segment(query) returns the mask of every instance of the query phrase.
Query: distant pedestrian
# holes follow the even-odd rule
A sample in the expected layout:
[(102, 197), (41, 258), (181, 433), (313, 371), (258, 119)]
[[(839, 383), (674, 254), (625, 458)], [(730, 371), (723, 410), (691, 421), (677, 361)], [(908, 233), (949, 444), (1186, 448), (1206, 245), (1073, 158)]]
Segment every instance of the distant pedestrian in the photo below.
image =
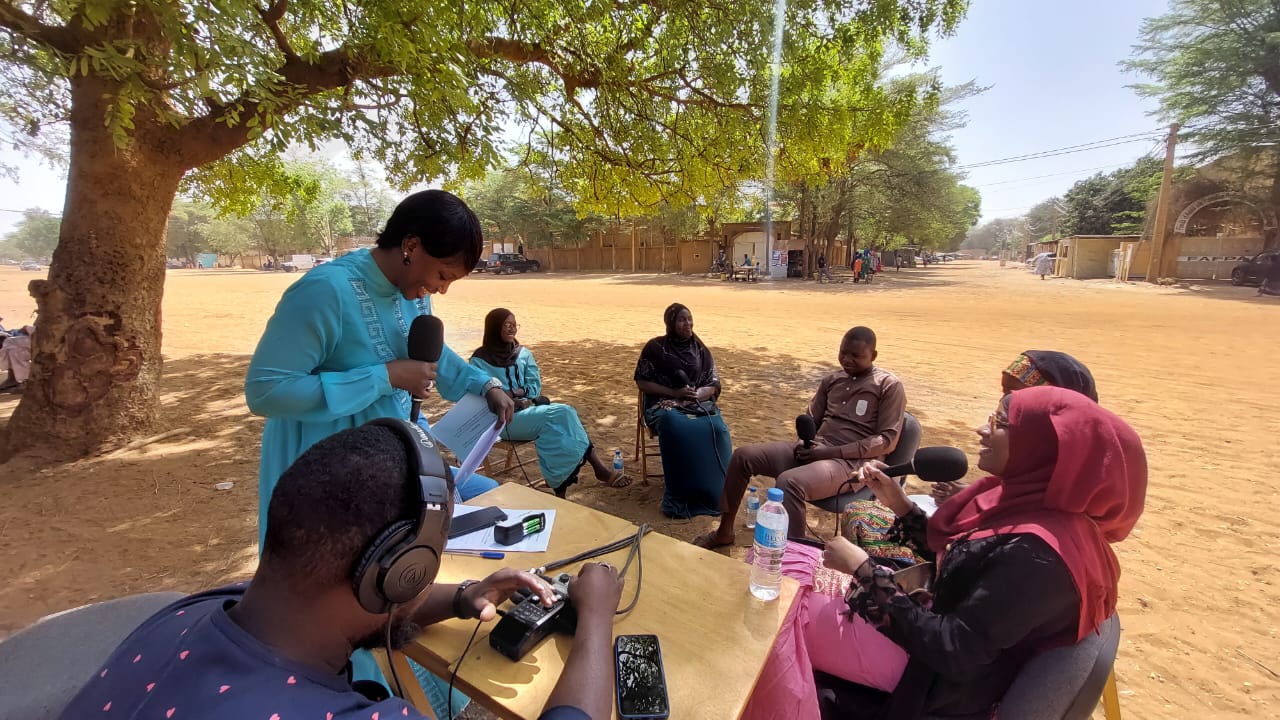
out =
[(1049, 253), (1043, 253), (1037, 259), (1035, 265), (1035, 273), (1039, 275), (1041, 280), (1045, 280), (1046, 275), (1054, 273), (1055, 257)]
[(827, 266), (827, 262), (824, 254), (820, 254), (818, 259), (819, 279), (820, 285), (824, 280), (834, 282), (833, 278)]

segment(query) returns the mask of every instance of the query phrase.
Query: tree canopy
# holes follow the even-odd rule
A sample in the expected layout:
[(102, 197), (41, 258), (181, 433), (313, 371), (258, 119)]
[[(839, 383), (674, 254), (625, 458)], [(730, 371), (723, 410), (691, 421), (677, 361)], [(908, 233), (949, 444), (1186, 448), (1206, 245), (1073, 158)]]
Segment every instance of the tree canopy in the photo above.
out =
[[(13, 98), (0, 105), (0, 116), (32, 135), (71, 116), (72, 102), (63, 78), (109, 78), (105, 123), (118, 145), (159, 140), (140, 133), (154, 122), (179, 162), (190, 168), (213, 166), (195, 177), (228, 190), (256, 190), (281, 178), (269, 160), (293, 145), (312, 146), (334, 137), (345, 141), (402, 187), (430, 178), (477, 179), (499, 162), (503, 127), (552, 128), (568, 182), (577, 196), (612, 212), (671, 197), (694, 198), (759, 169), (763, 156), (762, 121), (767, 103), (771, 3), (731, 4), (595, 2), (451, 5), (417, 0), (341, 3), (283, 0), (264, 5), (242, 1), (208, 4), (103, 1), (62, 3), (24, 2), (0, 7), (0, 27), (6, 30), (0, 54)], [(966, 4), (963, 0), (877, 0), (833, 3), (801, 0), (788, 3), (779, 128), (793, 165), (856, 144), (881, 142), (913, 108), (914, 98), (885, 96), (872, 71), (889, 42), (919, 54), (932, 33), (954, 28)]]
[(1238, 153), (1273, 152), (1280, 140), (1280, 39), (1280, 4), (1272, 0), (1171, 0), (1169, 13), (1144, 21), (1133, 58), (1124, 65), (1152, 79), (1134, 86), (1140, 94), (1158, 100), (1162, 117), (1185, 124), (1183, 137), (1195, 147), (1200, 161)]
[(6, 235), (0, 245), (0, 255), (14, 259), (32, 259), (47, 260), (53, 253), (58, 241), (61, 220), (53, 214), (39, 208), (27, 209), (13, 231)]

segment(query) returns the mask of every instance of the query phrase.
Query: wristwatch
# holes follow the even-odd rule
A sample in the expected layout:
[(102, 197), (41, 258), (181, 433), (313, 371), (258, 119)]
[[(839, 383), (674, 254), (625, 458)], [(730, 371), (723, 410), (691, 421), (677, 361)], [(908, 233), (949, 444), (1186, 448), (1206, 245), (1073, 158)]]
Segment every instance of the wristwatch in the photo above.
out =
[(501, 389), (503, 386), (501, 381), (496, 378), (491, 377), (484, 383), (481, 394), (483, 395), (494, 389)]
[(464, 611), (462, 604), (464, 590), (479, 581), (472, 579), (461, 581), (458, 586), (453, 599), (452, 610), (455, 617), (461, 619), (468, 619), (468, 615)]

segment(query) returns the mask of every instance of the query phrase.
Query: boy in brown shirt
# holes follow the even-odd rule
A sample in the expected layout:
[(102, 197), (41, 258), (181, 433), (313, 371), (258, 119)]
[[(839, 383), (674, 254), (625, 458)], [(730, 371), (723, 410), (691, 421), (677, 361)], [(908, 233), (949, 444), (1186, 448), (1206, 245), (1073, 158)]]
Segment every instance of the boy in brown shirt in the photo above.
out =
[(711, 548), (734, 544), (736, 514), (751, 476), (761, 475), (775, 478), (775, 486), (784, 491), (783, 503), (789, 517), (789, 536), (804, 537), (806, 529), (806, 501), (833, 497), (867, 460), (881, 459), (896, 447), (902, 427), (906, 403), (903, 385), (895, 375), (872, 365), (877, 356), (875, 333), (868, 328), (859, 326), (848, 331), (842, 340), (838, 356), (842, 369), (823, 378), (808, 410), (818, 428), (813, 447), (807, 449), (800, 443), (784, 441), (744, 446), (734, 451), (728, 466), (720, 507), (720, 523), (717, 529), (694, 540), (697, 545)]

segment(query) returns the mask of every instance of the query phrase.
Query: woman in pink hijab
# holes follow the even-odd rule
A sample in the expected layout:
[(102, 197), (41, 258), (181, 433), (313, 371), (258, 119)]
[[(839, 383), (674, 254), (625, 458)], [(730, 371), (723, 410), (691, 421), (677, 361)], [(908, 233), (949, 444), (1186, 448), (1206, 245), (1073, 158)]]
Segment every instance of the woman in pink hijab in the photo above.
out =
[[(897, 517), (894, 530), (900, 541), (938, 564), (930, 593), (908, 595), (893, 579), (889, 569), (876, 564), (862, 549), (840, 537), (825, 546), (821, 567), (814, 568), (818, 551), (794, 544), (788, 547), (788, 573), (803, 584), (745, 713), (746, 718), (921, 718), (929, 716), (989, 717), (1021, 666), (1041, 649), (1074, 643), (1096, 630), (1115, 610), (1120, 568), (1110, 544), (1126, 537), (1142, 513), (1148, 470), (1140, 438), (1124, 421), (1077, 392), (1047, 386), (1030, 388), (1007, 395), (979, 429), (979, 467), (990, 474), (954, 496), (929, 520), (877, 466), (866, 466), (859, 477)], [(837, 576), (829, 572), (847, 573), (854, 579), (843, 598), (823, 593)]]

